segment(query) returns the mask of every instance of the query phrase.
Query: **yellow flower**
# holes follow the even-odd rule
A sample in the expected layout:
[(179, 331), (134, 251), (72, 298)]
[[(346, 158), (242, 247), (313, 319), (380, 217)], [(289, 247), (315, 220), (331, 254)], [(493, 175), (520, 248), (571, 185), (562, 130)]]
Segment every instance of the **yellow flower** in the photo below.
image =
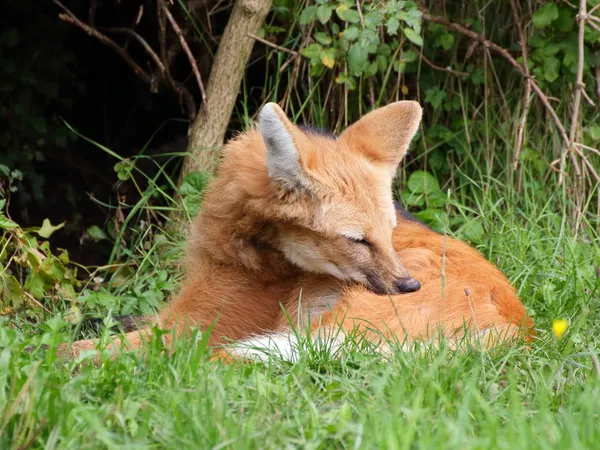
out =
[(564, 335), (567, 330), (569, 326), (569, 324), (567, 320), (561, 319), (558, 319), (554, 320), (552, 325), (552, 329), (556, 337), (559, 339)]

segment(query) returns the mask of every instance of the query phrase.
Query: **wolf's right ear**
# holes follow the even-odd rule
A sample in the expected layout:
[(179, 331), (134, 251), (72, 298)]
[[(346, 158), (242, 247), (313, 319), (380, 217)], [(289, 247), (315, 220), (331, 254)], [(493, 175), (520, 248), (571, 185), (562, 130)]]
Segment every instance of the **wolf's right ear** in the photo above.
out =
[(310, 183), (303, 170), (301, 158), (298, 148), (298, 141), (302, 139), (301, 132), (290, 122), (281, 108), (275, 103), (268, 103), (262, 109), (259, 115), (259, 126), (266, 148), (267, 165), (269, 177), (280, 184), (287, 190), (295, 190), (299, 188), (307, 189)]
[(340, 135), (340, 139), (346, 142), (349, 148), (362, 154), (375, 163), (385, 166), (394, 175), (398, 165), (404, 156), (411, 141), (419, 128), (422, 116), (422, 109), (418, 102), (412, 101), (399, 101), (374, 110), (365, 115), (349, 127)]

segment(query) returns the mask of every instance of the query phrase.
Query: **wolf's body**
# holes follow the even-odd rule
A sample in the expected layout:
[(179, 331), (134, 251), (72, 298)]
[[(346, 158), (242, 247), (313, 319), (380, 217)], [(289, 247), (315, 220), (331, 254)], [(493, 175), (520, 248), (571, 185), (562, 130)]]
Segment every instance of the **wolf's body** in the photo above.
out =
[[(260, 129), (246, 132), (226, 145), (218, 175), (207, 191), (201, 212), (192, 225), (186, 264), (186, 276), (182, 289), (156, 319), (157, 325), (183, 335), (191, 326), (206, 329), (214, 324), (210, 339), (212, 346), (237, 341), (254, 344), (278, 339), (282, 344), (289, 336), (289, 318), (302, 328), (309, 314), (314, 332), (335, 327), (346, 331), (358, 327), (395, 338), (412, 340), (437, 336), (440, 331), (451, 338), (468, 326), (489, 347), (490, 330), (501, 332), (504, 339), (516, 337), (522, 331), (531, 332), (532, 322), (506, 277), (469, 245), (434, 232), (393, 207), (391, 180), (420, 122), (421, 110), (416, 102), (398, 102), (368, 114), (336, 138), (304, 131), (290, 123), (276, 105), (268, 104), (260, 114)], [(127, 348), (135, 349), (147, 338), (147, 330), (126, 333)], [(70, 355), (96, 347), (94, 341), (77, 341), (68, 349)]]

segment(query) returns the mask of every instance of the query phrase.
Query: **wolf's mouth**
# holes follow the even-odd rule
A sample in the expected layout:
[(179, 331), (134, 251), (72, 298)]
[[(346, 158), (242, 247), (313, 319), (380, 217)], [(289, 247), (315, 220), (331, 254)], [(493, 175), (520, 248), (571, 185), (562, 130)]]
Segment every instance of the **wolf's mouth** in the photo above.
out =
[(409, 293), (418, 291), (421, 287), (421, 283), (414, 278), (408, 277), (395, 280), (391, 286), (386, 286), (378, 276), (370, 274), (366, 276), (366, 287), (371, 292), (378, 295), (393, 295)]

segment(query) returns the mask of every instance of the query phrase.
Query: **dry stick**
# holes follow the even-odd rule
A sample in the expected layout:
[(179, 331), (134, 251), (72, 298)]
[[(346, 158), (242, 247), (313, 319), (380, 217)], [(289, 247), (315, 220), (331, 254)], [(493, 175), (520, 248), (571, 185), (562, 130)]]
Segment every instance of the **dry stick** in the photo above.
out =
[(580, 143), (575, 143), (575, 145), (587, 150), (588, 150), (599, 155), (600, 155), (600, 151), (599, 150), (585, 145)]
[(300, 55), (299, 53), (295, 51), (278, 45), (271, 42), (267, 40), (250, 33), (247, 33), (247, 36), (270, 47), (288, 54), (292, 55), (296, 57)]
[(442, 71), (445, 72), (450, 73), (457, 76), (468, 76), (468, 73), (451, 69), (448, 67), (442, 67), (437, 65), (432, 62), (421, 52), (420, 57), (428, 66), (436, 70)]
[(207, 98), (203, 82), (198, 68), (194, 57), (183, 35), (182, 31), (173, 17), (169, 10), (167, 5), (163, 2), (161, 2), (164, 11), (167, 17), (179, 39), (181, 44), (182, 48), (186, 54), (192, 67), (192, 70), (196, 78), (197, 83), (201, 94), (202, 102), (204, 108), (202, 108), (207, 115), (208, 113), (207, 102)]
[(525, 71), (526, 81), (523, 112), (519, 126), (515, 147), (515, 151), (513, 165), (513, 169), (517, 169), (520, 154), (524, 140), (524, 133), (531, 101), (531, 91), (530, 76), (528, 67), (527, 50), (527, 44), (525, 38), (525, 34), (523, 29), (515, 0), (511, 0), (511, 5), (516, 25), (517, 23), (523, 62), (523, 67)]
[[(527, 76), (525, 70), (522, 65), (517, 62), (506, 50), (493, 42), (488, 40), (481, 34), (477, 33), (462, 26), (439, 17), (433, 16), (421, 5), (420, 7), (423, 13), (423, 19), (435, 23), (443, 25), (450, 29), (458, 32), (469, 37), (474, 40), (482, 44), (483, 46), (491, 49), (502, 56), (525, 77)], [(570, 144), (570, 140), (562, 123), (550, 103), (547, 95), (540, 88), (533, 78), (529, 77), (528, 79), (532, 89), (540, 99), (551, 116), (557, 128), (565, 146), (568, 148)], [(578, 176), (580, 175), (579, 165), (573, 155), (571, 155), (575, 170)]]
[[(368, 95), (371, 108), (375, 108), (375, 97), (373, 81), (371, 77), (368, 77), (367, 81), (369, 93)], [(360, 23), (362, 29), (364, 30), (364, 19), (362, 13), (362, 8), (359, 0), (356, 0), (356, 5)]]
[(24, 295), (32, 302), (45, 311), (45, 312), (50, 314), (52, 312), (47, 308), (41, 303), (32, 296), (29, 292), (25, 291), (23, 291)]
[(573, 111), (571, 121), (569, 139), (569, 146), (563, 150), (561, 157), (561, 164), (559, 168), (561, 172), (559, 175), (559, 185), (562, 183), (562, 173), (564, 169), (566, 161), (566, 154), (573, 146), (575, 139), (580, 110), (581, 96), (582, 89), (584, 89), (583, 79), (584, 59), (584, 37), (586, 18), (586, 0), (580, 0), (577, 21), (579, 22), (578, 39), (578, 67), (576, 79), (574, 100), (573, 101)]
[(589, 96), (585, 90), (584, 88), (582, 91), (582, 94), (584, 98), (588, 103), (590, 106), (595, 107), (595, 103), (593, 101)]
[(128, 28), (103, 28), (104, 31), (116, 33), (127, 34), (134, 38), (142, 46), (153, 60), (158, 67), (162, 74), (166, 71), (165, 66), (156, 53), (144, 39), (137, 33), (133, 30)]
[(58, 14), (60, 19), (68, 23), (74, 24), (86, 32), (117, 52), (133, 70), (135, 74), (148, 84), (152, 84), (152, 77), (143, 70), (130, 56), (125, 50), (112, 40), (95, 29), (82, 22), (65, 6), (58, 0), (53, 0), (54, 3), (60, 7), (65, 13)]
[[(59, 18), (80, 28), (106, 45), (116, 51), (142, 80), (150, 85), (151, 90), (155, 91), (157, 80), (156, 76), (146, 73), (131, 57), (124, 48), (120, 47), (119, 45), (96, 29), (82, 22), (67, 8), (58, 0), (52, 0), (56, 4), (66, 12), (66, 14), (59, 14)], [(185, 88), (174, 81), (169, 74), (168, 66), (158, 58), (158, 61), (154, 58), (155, 54), (147, 43), (141, 37), (137, 40), (142, 44), (155, 62), (161, 61), (161, 63), (158, 67), (162, 74), (164, 74), (167, 81), (172, 90), (179, 94), (184, 99), (188, 111), (188, 115), (195, 116), (196, 107), (192, 96)], [(132, 29), (130, 34), (135, 33)]]
[(159, 29), (158, 34), (159, 45), (161, 58), (165, 65), (165, 70), (164, 74), (167, 85), (174, 91), (180, 95), (180, 102), (182, 98), (186, 104), (188, 118), (193, 121), (196, 114), (196, 105), (192, 96), (185, 87), (174, 80), (170, 72), (170, 66), (175, 54), (174, 52), (168, 52), (166, 44), (167, 25), (166, 24), (167, 20), (161, 2), (157, 2), (156, 6), (157, 8), (157, 17)]

